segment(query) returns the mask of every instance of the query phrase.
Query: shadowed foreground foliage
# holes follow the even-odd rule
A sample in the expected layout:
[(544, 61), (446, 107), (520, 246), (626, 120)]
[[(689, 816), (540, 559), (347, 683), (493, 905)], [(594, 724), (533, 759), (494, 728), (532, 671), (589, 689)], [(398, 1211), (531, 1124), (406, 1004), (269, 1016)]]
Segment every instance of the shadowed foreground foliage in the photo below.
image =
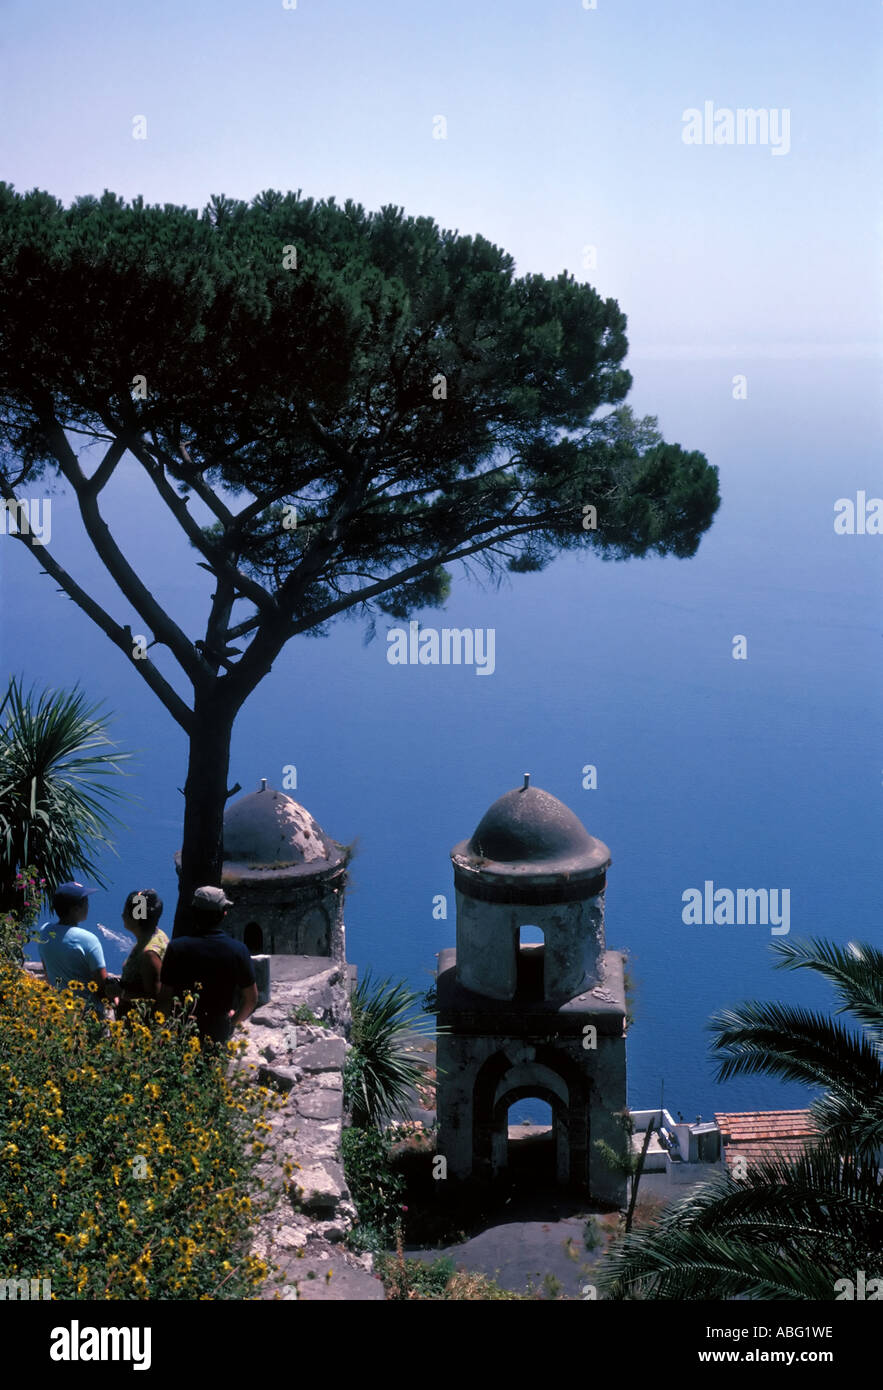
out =
[(883, 953), (867, 943), (851, 943), (845, 948), (824, 940), (774, 944), (778, 969), (811, 969), (834, 986), (841, 1014), (851, 1014), (859, 1026), (848, 1027), (838, 1019), (787, 1004), (750, 1002), (719, 1013), (711, 1020), (716, 1052), (723, 1057), (717, 1079), (758, 1073), (827, 1088), (810, 1106), (820, 1140), (798, 1159), (753, 1163), (742, 1180), (725, 1171), (666, 1210), (656, 1223), (623, 1239), (609, 1254), (600, 1274), (600, 1287), (612, 1298), (833, 1300), (839, 1279), (854, 1279), (860, 1269), (872, 1278), (883, 1274), (883, 1182), (879, 1163), (883, 1138)]
[(600, 1283), (608, 1297), (638, 1296), (682, 1300), (735, 1298), (833, 1300), (837, 1279), (854, 1277), (858, 1268), (873, 1274), (880, 1270), (883, 1247), (883, 1187), (874, 1164), (846, 1162), (836, 1147), (822, 1147), (794, 1161), (770, 1161), (749, 1168), (745, 1179), (737, 1180), (725, 1172), (666, 1210), (655, 1225), (628, 1237), (609, 1254)]

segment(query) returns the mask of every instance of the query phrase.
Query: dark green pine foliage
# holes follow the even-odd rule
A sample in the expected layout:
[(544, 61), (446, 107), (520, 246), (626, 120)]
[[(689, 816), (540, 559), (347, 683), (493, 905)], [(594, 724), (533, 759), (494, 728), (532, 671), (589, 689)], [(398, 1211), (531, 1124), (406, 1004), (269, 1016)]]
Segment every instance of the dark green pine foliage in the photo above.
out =
[[(516, 275), (513, 259), (480, 235), (463, 236), (389, 205), (372, 214), (358, 205), (267, 191), (249, 203), (214, 197), (204, 211), (125, 201), (109, 192), (65, 206), (42, 191), (22, 195), (0, 183), (0, 495), (22, 498), (45, 471), (67, 480), (90, 540), (126, 603), (122, 619), (25, 534), (37, 561), (115, 643), (190, 737), (181, 885), (182, 901), (195, 882), (217, 882), (230, 733), (237, 712), (294, 634), (321, 632), (339, 614), (405, 616), (444, 602), (458, 560), (489, 575), (541, 569), (559, 550), (592, 547), (607, 559), (659, 554), (693, 555), (719, 504), (717, 473), (702, 455), (662, 441), (653, 419), (638, 420), (627, 406), (626, 319), (616, 303), (569, 276)], [(143, 470), (215, 582), (203, 632), (186, 634), (128, 557), (127, 537), (106, 527), (101, 495), (125, 456)], [(132, 631), (150, 636), (147, 652), (132, 659)], [(587, 505), (597, 507), (597, 530), (584, 526)], [(174, 660), (154, 661), (157, 645)]]

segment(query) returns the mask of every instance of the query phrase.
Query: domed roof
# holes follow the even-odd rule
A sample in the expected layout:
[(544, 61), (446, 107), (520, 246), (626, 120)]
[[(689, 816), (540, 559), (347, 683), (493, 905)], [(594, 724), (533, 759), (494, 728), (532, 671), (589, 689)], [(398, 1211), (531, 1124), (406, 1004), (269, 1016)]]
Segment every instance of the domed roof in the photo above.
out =
[(497, 883), (583, 881), (601, 878), (612, 860), (605, 844), (588, 833), (576, 815), (560, 800), (544, 790), (530, 786), (527, 774), (524, 785), (501, 796), (486, 812), (470, 839), (455, 846), (452, 856), (456, 873)]
[(268, 786), (265, 778), (256, 792), (242, 797), (229, 806), (224, 814), (223, 854), (225, 877), (240, 871), (279, 871), (304, 877), (327, 873), (345, 863), (345, 850), (328, 837), (308, 811), (289, 796)]

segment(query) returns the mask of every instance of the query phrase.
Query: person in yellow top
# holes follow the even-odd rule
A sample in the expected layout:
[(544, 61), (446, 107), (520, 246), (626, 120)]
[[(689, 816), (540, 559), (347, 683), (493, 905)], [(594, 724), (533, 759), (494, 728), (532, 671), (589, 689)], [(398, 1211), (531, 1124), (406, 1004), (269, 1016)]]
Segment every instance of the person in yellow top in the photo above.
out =
[(134, 1000), (141, 999), (156, 1000), (159, 994), (162, 961), (170, 938), (157, 926), (163, 910), (163, 902), (154, 889), (131, 891), (126, 898), (122, 916), (123, 925), (135, 938), (135, 945), (124, 963), (119, 982), (116, 1001), (118, 1018), (128, 1013)]

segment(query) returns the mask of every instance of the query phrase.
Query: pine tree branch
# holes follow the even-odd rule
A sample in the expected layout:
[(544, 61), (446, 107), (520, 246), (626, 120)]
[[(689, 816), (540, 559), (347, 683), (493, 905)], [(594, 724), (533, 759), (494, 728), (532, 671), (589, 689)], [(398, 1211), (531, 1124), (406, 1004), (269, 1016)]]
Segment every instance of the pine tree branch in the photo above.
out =
[(76, 495), (85, 528), (99, 557), (123, 594), (160, 641), (169, 647), (184, 672), (195, 686), (204, 681), (209, 672), (185, 634), (159, 604), (133, 569), (115, 541), (98, 508), (97, 495), (91, 488), (91, 480), (85, 477), (75, 454), (56, 419), (52, 417), (42, 421), (47, 442), (52, 449), (61, 470)]
[[(11, 533), (29, 549), (43, 569), (76, 604), (110, 639), (132, 662), (134, 641), (130, 627), (118, 624), (95, 599), (85, 592), (49, 552), (45, 545), (37, 547), (23, 531)], [(192, 727), (192, 712), (185, 702), (159, 672), (147, 657), (133, 662), (142, 677), (183, 730), (189, 734)], [(0, 489), (8, 501), (16, 501), (14, 493), (5, 480), (0, 480)]]

